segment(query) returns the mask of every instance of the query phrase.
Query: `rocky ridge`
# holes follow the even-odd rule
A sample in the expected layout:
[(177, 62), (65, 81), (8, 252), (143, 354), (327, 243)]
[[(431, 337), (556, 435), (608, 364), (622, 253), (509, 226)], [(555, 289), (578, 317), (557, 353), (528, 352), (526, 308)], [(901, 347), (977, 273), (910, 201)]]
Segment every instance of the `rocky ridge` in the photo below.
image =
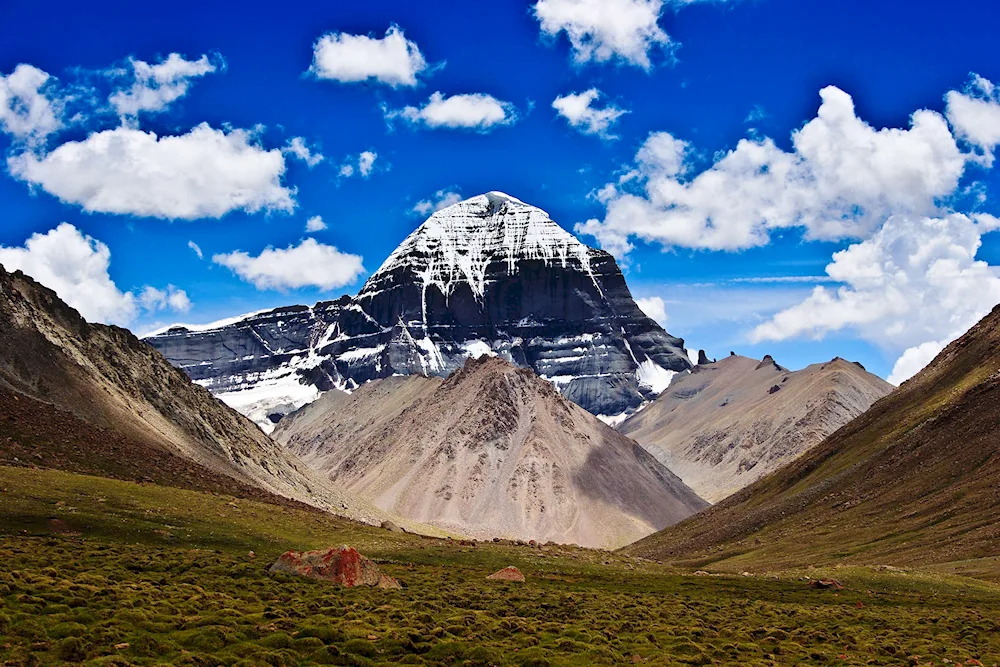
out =
[(472, 359), (446, 380), (416, 376), (388, 378), (366, 384), (350, 395), (332, 391), (278, 423), (273, 437), (339, 486), (389, 512), (477, 539), (502, 538), (570, 543), (595, 547), (618, 547), (684, 518), (707, 504), (632, 440), (620, 434), (566, 398), (528, 369), (518, 368), (499, 358)]
[(929, 365), (804, 455), (685, 522), (629, 546), (629, 554), (734, 570), (787, 568), (838, 563), (905, 566), (952, 563), (962, 572), (975, 571), (976, 559), (991, 560), (1000, 550), (1000, 307), (998, 307), (964, 335), (946, 347)]
[(790, 372), (768, 355), (761, 360), (732, 355), (717, 362), (699, 364), (690, 375), (680, 377), (650, 405), (621, 424), (618, 430), (633, 438), (709, 502), (718, 501), (797, 458), (863, 412), (893, 389), (892, 385), (866, 371), (862, 366), (839, 358)]
[[(88, 323), (50, 290), (20, 272), (8, 273), (0, 266), (0, 386), (10, 428), (19, 441), (54, 437), (60, 427), (80, 422), (87, 424), (62, 438), (55, 452), (39, 452), (41, 460), (64, 461), (69, 469), (98, 465), (102, 461), (128, 479), (136, 474), (143, 458), (149, 467), (160, 461), (164, 468), (148, 473), (165, 483), (172, 483), (162, 473), (173, 470), (179, 486), (219, 485), (218, 479), (228, 477), (243, 487), (251, 487), (359, 519), (377, 521), (388, 517), (373, 507), (335, 489), (267, 437), (249, 421), (194, 384), (155, 350), (124, 329)], [(37, 426), (35, 416), (26, 414), (25, 405), (40, 403), (33, 413), (50, 413), (51, 420)], [(116, 450), (130, 460), (115, 462), (111, 454)]]

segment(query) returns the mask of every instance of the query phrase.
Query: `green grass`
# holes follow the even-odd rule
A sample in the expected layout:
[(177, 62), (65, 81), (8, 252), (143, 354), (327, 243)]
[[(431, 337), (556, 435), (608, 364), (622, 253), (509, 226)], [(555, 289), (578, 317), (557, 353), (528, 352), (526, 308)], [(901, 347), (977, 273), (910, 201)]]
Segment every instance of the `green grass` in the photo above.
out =
[[(316, 513), (219, 496), (57, 472), (0, 467), (0, 664), (50, 664), (85, 661), (94, 664), (295, 665), (309, 664), (554, 665), (629, 664), (850, 665), (967, 664), (1000, 662), (1000, 588), (950, 572), (898, 573), (859, 568), (789, 572), (773, 576), (697, 576), (624, 555), (565, 547), (532, 548), (507, 544), (470, 545), (364, 527)], [(283, 550), (352, 544), (405, 584), (403, 591), (345, 589), (317, 582), (267, 574), (266, 568)], [(485, 581), (488, 574), (511, 563), (521, 568), (529, 580), (524, 584)], [(802, 577), (836, 576), (847, 588), (839, 593), (810, 590)], [(49, 520), (58, 519), (79, 535), (55, 534)]]

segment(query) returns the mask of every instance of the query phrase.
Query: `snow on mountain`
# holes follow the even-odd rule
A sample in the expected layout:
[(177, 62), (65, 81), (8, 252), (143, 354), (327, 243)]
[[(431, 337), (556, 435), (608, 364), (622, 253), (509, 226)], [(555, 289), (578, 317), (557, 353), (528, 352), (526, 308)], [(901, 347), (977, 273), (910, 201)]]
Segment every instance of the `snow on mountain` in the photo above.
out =
[(583, 244), (540, 209), (503, 193), (490, 191), (435, 212), (396, 248), (355, 297), (255, 313), (230, 321), (196, 327), (173, 326), (146, 339), (195, 380), (268, 430), (285, 414), (333, 388), (349, 391), (368, 380), (395, 375), (447, 376), (469, 357), (497, 356), (548, 379), (565, 396), (595, 414), (617, 421), (651, 400), (669, 384), (674, 374), (692, 368), (682, 340), (671, 336), (637, 307), (612, 256)]

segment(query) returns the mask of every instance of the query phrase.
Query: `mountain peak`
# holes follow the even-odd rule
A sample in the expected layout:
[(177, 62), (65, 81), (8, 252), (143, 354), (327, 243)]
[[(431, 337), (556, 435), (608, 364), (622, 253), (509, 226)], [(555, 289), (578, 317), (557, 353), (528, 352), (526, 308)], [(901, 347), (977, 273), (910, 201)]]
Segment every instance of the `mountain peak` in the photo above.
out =
[(541, 260), (544, 264), (557, 263), (564, 267), (572, 262), (591, 275), (591, 256), (600, 252), (587, 246), (552, 220), (546, 212), (502, 192), (492, 191), (464, 200), (435, 212), (402, 242), (365, 284), (358, 296), (363, 296), (381, 288), (386, 277), (402, 266), (410, 266), (424, 286), (435, 285), (445, 295), (451, 294), (460, 283), (468, 284), (477, 297), (484, 296), (487, 268), (492, 262), (499, 262), (509, 275), (517, 272), (519, 260)]
[(279, 423), (274, 438), (344, 488), (395, 515), (480, 539), (495, 537), (579, 544), (599, 548), (616, 548), (693, 514), (708, 504), (636, 443), (564, 398), (534, 373), (500, 358), (484, 356), (467, 362), (444, 381), (423, 378), (387, 379), (366, 384), (348, 396), (341, 395), (309, 405)]
[(270, 430), (281, 416), (332, 388), (351, 390), (369, 380), (395, 374), (448, 375), (472, 356), (497, 356), (517, 366), (527, 367), (550, 382), (564, 397), (607, 419), (631, 412), (660, 393), (674, 373), (691, 369), (682, 340), (669, 335), (638, 308), (612, 255), (585, 245), (551, 219), (545, 211), (502, 192), (489, 191), (437, 211), (410, 233), (356, 295), (310, 307), (286, 307), (211, 329), (173, 329), (148, 339), (190, 376)]

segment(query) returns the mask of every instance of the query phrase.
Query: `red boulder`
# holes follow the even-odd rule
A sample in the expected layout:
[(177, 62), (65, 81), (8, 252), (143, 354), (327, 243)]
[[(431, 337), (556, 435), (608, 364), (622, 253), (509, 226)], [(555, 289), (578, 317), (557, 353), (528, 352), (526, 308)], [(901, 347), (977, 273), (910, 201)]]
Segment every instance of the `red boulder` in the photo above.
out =
[(350, 587), (362, 585), (390, 589), (402, 588), (398, 580), (383, 573), (374, 562), (363, 556), (352, 547), (345, 546), (324, 550), (302, 552), (290, 551), (283, 554), (270, 568), (270, 572), (290, 574), (327, 581)]

